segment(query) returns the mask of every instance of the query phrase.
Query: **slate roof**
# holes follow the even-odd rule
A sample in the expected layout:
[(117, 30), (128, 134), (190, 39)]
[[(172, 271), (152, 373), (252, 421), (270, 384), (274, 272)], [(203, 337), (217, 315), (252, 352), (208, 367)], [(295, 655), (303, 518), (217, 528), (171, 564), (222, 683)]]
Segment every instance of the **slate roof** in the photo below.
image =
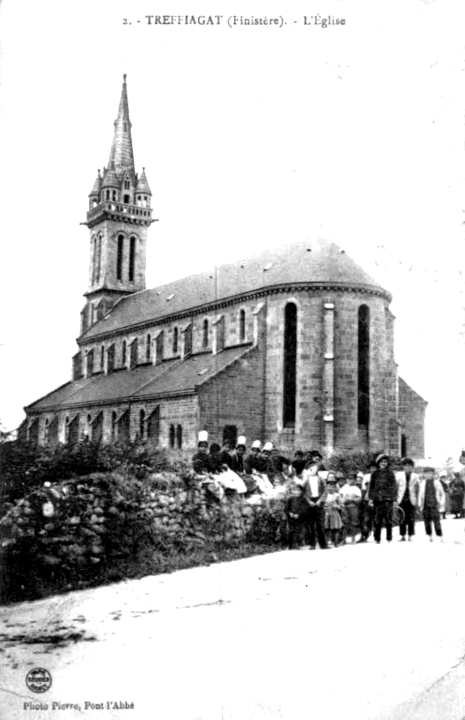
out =
[(342, 250), (334, 242), (323, 240), (302, 242), (270, 249), (236, 262), (221, 265), (199, 274), (187, 277), (157, 288), (141, 291), (122, 298), (107, 316), (95, 323), (81, 338), (85, 339), (129, 327), (133, 325), (196, 309), (205, 304), (230, 299), (244, 294), (292, 284), (323, 286), (355, 287), (380, 293), (390, 299), (389, 293), (385, 290)]
[(140, 400), (159, 395), (167, 395), (195, 391), (196, 387), (208, 381), (228, 366), (254, 349), (249, 344), (227, 349), (215, 355), (211, 353), (202, 353), (185, 358), (165, 361), (157, 365), (146, 365), (130, 370), (120, 370), (107, 375), (100, 374), (70, 382), (64, 385), (25, 408), (29, 412), (55, 410), (112, 402), (119, 403)]

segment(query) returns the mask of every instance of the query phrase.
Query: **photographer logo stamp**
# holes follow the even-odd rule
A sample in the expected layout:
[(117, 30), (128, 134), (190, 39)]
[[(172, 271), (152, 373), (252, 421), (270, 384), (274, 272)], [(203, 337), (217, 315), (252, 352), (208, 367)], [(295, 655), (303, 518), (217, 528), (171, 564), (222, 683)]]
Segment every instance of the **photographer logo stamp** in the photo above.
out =
[(44, 693), (50, 689), (52, 682), (52, 678), (50, 672), (44, 668), (34, 668), (29, 671), (26, 676), (26, 684), (29, 689), (30, 690), (35, 693)]

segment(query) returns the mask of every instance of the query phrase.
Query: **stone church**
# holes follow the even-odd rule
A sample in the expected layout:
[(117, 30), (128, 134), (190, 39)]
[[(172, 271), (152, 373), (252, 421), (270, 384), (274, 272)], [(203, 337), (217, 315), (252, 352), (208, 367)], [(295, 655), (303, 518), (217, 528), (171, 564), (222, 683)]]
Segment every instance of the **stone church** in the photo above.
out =
[(27, 417), (22, 430), (30, 441), (41, 445), (89, 439), (108, 443), (139, 438), (158, 447), (195, 448), (199, 429), (208, 430), (211, 442), (245, 435), (248, 442), (270, 440), (286, 450), (320, 448), (324, 453), (383, 449), (392, 453), (423, 457), (425, 401), (398, 376), (394, 355), (394, 318), (390, 310), (391, 295), (332, 242), (321, 240), (288, 245), (210, 269), (153, 289), (145, 289), (146, 243), (152, 219), (152, 195), (144, 168), (140, 175), (135, 172), (126, 80), (125, 76), (108, 164), (97, 177), (90, 193), (86, 224), (90, 234), (90, 266), (72, 380), (25, 408)]

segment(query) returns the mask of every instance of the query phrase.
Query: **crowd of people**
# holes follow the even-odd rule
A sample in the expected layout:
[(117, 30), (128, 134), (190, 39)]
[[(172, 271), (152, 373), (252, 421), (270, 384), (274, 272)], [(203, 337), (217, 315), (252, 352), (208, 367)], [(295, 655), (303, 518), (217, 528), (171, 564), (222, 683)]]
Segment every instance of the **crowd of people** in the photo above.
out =
[(401, 460), (401, 469), (393, 470), (389, 455), (380, 453), (370, 466), (357, 472), (344, 473), (326, 469), (321, 453), (316, 450), (305, 452), (297, 450), (292, 460), (282, 455), (270, 441), (263, 445), (256, 439), (248, 450), (245, 437), (239, 437), (234, 448), (229, 442), (208, 445), (208, 434), (203, 430), (199, 435), (198, 449), (192, 460), (194, 473), (216, 478), (225, 490), (248, 494), (269, 492), (285, 483), (290, 492), (286, 508), (290, 529), (290, 545), (303, 540), (313, 549), (318, 542), (319, 548), (337, 547), (346, 542), (347, 538), (353, 542), (367, 542), (372, 533), (375, 543), (380, 544), (383, 527), (387, 543), (393, 540), (393, 526), (399, 525), (399, 541), (413, 541), (417, 521), (421, 516), (428, 539), (433, 542), (433, 532), (441, 542), (443, 535), (441, 521), (449, 511), (457, 518), (465, 516), (465, 450), (459, 459), (463, 468), (460, 473), (437, 472), (433, 467), (424, 467), (417, 471), (413, 460), (406, 457)]

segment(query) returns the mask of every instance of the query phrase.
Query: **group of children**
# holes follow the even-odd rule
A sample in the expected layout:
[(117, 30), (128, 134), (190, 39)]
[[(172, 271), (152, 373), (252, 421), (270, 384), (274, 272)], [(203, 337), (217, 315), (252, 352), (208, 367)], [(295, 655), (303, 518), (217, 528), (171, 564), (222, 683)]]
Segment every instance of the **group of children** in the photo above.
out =
[(267, 483), (270, 488), (293, 479), (295, 493), (300, 493), (305, 501), (305, 521), (309, 526), (310, 537), (318, 537), (320, 546), (325, 548), (329, 542), (338, 547), (347, 534), (355, 541), (356, 534), (361, 534), (359, 542), (366, 542), (372, 532), (376, 543), (380, 543), (382, 527), (386, 527), (386, 540), (391, 541), (395, 514), (399, 515), (400, 541), (413, 540), (418, 512), (422, 515), (427, 536), (433, 541), (433, 526), (436, 536), (442, 540), (441, 516), (445, 511), (447, 486), (445, 480), (433, 468), (425, 467), (420, 474), (415, 472), (413, 459), (405, 458), (401, 461), (402, 469), (395, 472), (391, 469), (389, 456), (381, 453), (366, 472), (350, 472), (346, 476), (325, 468), (321, 453), (315, 450), (304, 453), (298, 449), (292, 461), (281, 454), (270, 441), (263, 445), (257, 440), (247, 449), (245, 437), (240, 436), (234, 448), (228, 443), (208, 445), (208, 434), (204, 430), (199, 435), (198, 450), (192, 459), (194, 472), (201, 474), (217, 475), (226, 473), (235, 474), (244, 480), (243, 492), (263, 492)]

